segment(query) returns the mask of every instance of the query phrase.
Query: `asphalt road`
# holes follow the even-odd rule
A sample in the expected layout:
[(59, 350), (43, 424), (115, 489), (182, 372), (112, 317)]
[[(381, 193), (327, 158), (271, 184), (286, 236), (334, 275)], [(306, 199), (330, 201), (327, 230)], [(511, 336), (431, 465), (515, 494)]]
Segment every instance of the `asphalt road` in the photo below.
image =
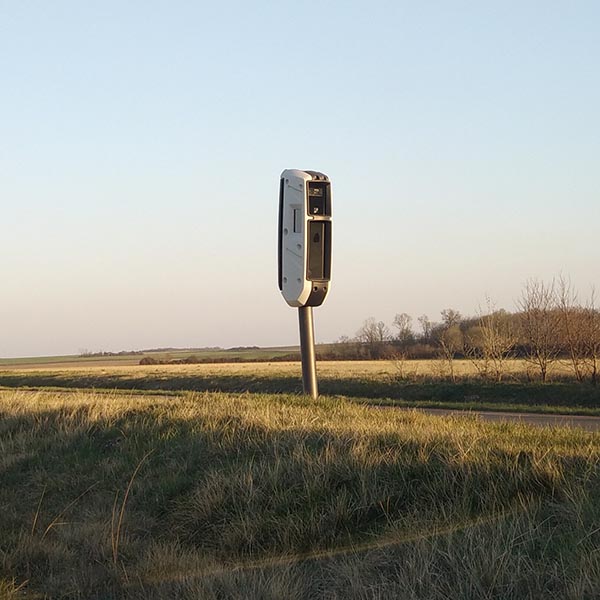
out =
[(501, 422), (521, 422), (538, 426), (549, 427), (572, 427), (584, 429), (590, 431), (596, 431), (600, 430), (600, 417), (596, 416), (561, 415), (530, 413), (520, 413), (483, 411), (479, 412), (475, 411), (450, 410), (446, 409), (417, 409), (428, 414), (442, 416), (454, 415), (459, 416), (471, 415), (479, 417), (484, 421)]

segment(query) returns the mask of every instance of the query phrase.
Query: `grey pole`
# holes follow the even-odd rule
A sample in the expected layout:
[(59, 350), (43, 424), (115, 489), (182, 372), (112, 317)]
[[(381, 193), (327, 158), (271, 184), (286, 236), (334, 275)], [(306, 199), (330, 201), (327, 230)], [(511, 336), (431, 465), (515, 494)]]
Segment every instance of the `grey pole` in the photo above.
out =
[(303, 389), (305, 394), (309, 395), (315, 400), (318, 396), (318, 392), (316, 372), (316, 364), (313, 317), (312, 307), (306, 306), (298, 308), (299, 315), (300, 343), (302, 366)]

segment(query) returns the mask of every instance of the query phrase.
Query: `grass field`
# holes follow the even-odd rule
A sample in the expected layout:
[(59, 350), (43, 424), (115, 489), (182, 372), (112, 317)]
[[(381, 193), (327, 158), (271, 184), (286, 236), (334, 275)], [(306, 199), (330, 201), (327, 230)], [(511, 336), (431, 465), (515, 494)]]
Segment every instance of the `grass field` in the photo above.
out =
[(0, 390), (0, 598), (168, 599), (174, 598), (305, 599), (596, 598), (600, 596), (600, 435), (571, 429), (542, 429), (514, 424), (485, 424), (474, 418), (439, 418), (408, 411), (383, 411), (339, 398), (323, 397), (317, 403), (295, 395), (204, 393), (144, 394)]
[(140, 360), (145, 357), (149, 357), (159, 361), (183, 360), (191, 356), (204, 360), (235, 360), (242, 359), (247, 361), (276, 359), (299, 351), (297, 345), (288, 347), (229, 349), (201, 349), (158, 351), (151, 351), (138, 354), (126, 354), (110, 356), (79, 356), (75, 355), (8, 358), (0, 358), (0, 370), (7, 368), (29, 369), (44, 368), (62, 368), (131, 366), (138, 365)]
[[(574, 382), (567, 377), (568, 368), (564, 365), (556, 365), (550, 381), (544, 384), (526, 380), (527, 363), (513, 360), (508, 366), (509, 374), (502, 383), (494, 383), (482, 380), (470, 361), (455, 361), (456, 382), (451, 382), (437, 374), (438, 366), (435, 361), (408, 361), (399, 366), (395, 361), (351, 361), (347, 362), (320, 362), (318, 366), (320, 391), (328, 395), (339, 395), (359, 401), (410, 407), (455, 408), (600, 415), (600, 387)], [(275, 393), (301, 393), (300, 363), (275, 363), (199, 364), (195, 365), (117, 366), (112, 365), (44, 368), (23, 368), (5, 367), (0, 369), (0, 387), (60, 388), (112, 389), (151, 391), (191, 391)]]

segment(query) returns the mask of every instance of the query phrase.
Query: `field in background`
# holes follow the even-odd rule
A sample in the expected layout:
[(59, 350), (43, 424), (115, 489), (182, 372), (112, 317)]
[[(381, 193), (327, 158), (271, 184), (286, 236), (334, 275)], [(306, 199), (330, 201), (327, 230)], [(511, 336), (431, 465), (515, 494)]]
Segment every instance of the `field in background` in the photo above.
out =
[[(442, 366), (439, 361), (417, 360), (413, 361), (358, 361), (318, 363), (319, 385), (322, 394), (343, 396), (361, 402), (419, 407), (463, 408), (477, 410), (500, 410), (600, 415), (600, 386), (575, 382), (566, 376), (569, 368), (564, 364), (555, 364), (548, 383), (542, 384), (528, 377), (528, 362), (517, 360), (508, 362), (505, 381), (498, 383), (482, 380), (470, 360), (454, 361), (455, 381), (450, 381), (439, 372)], [(192, 391), (274, 393), (302, 393), (300, 363), (285, 362), (255, 363), (131, 366), (116, 366), (106, 363), (100, 366), (82, 366), (36, 367), (18, 368), (7, 366), (0, 368), (0, 387), (115, 389), (164, 392)]]
[[(294, 395), (203, 393), (133, 395), (127, 392), (28, 391), (0, 390), (0, 598), (168, 599), (173, 598), (303, 599), (430, 598), (597, 598), (600, 594), (600, 504), (600, 435), (571, 429), (542, 429), (514, 424), (485, 424), (474, 418), (437, 418), (409, 411), (385, 411), (327, 396), (316, 402)], [(186, 372), (183, 367), (154, 369), (156, 377)]]
[[(139, 364), (143, 358), (152, 358), (158, 362), (181, 361), (193, 356), (202, 361), (218, 361), (213, 363), (207, 362), (205, 368), (232, 371), (248, 371), (286, 373), (295, 362), (284, 362), (280, 365), (269, 365), (269, 361), (280, 363), (287, 356), (300, 353), (297, 346), (282, 347), (214, 350), (210, 349), (162, 351), (99, 357), (60, 356), (9, 358), (0, 358), (0, 372), (15, 369), (43, 369), (66, 368), (82, 369), (100, 367), (126, 367), (149, 366)], [(447, 361), (434, 359), (404, 360), (319, 361), (319, 371), (325, 375), (348, 376), (356, 376), (377, 374), (410, 380), (416, 380), (432, 378), (447, 378), (448, 372)], [(537, 379), (536, 370), (531, 364), (521, 359), (505, 361), (506, 379), (529, 380)], [(480, 375), (472, 360), (456, 359), (452, 364), (457, 378), (475, 378)], [(549, 380), (562, 380), (571, 376), (571, 367), (566, 359), (552, 364), (549, 373)], [(327, 353), (334, 345), (318, 345), (317, 349)]]
[(151, 351), (133, 354), (120, 354), (109, 356), (81, 356), (75, 355), (13, 358), (0, 358), (0, 370), (8, 368), (49, 368), (60, 367), (71, 368), (105, 366), (137, 366), (142, 358), (151, 358), (157, 361), (183, 360), (193, 356), (203, 360), (248, 360), (246, 361), (277, 359), (298, 351), (297, 345), (288, 347), (225, 349), (200, 349), (157, 351)]

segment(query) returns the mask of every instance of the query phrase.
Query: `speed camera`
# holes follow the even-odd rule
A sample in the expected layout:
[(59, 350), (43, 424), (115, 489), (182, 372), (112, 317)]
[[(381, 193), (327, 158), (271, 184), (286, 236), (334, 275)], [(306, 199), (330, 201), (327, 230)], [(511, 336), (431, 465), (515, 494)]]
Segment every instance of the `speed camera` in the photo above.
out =
[(311, 307), (321, 305), (329, 292), (331, 271), (331, 186), (328, 176), (315, 171), (288, 169), (281, 172), (279, 197), (278, 276), (279, 287), (286, 302), (293, 307)]

